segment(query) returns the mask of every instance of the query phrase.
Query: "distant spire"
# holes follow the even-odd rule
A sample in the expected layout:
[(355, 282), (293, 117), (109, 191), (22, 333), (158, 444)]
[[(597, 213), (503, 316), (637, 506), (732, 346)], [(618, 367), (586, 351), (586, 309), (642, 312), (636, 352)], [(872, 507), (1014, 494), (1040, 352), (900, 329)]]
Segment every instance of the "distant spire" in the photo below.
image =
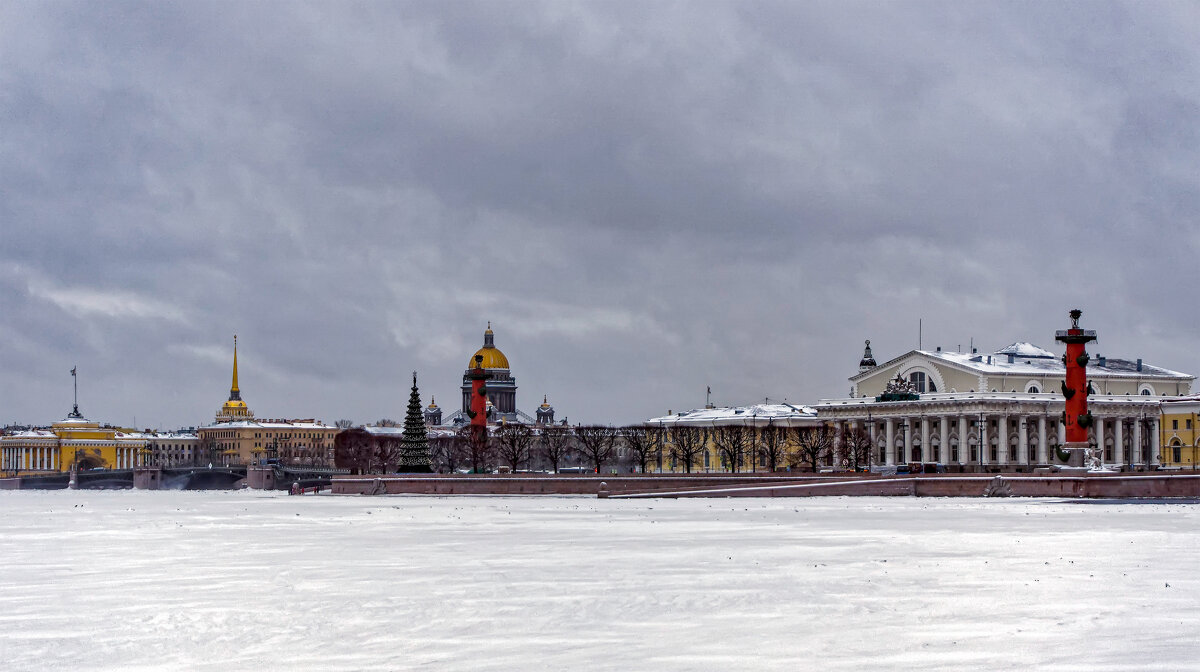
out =
[(238, 381), (237, 345), (237, 337), (235, 333), (234, 338), (234, 351), (233, 366), (232, 381), (229, 400), (232, 401), (240, 401), (240, 391)]
[(859, 368), (860, 372), (868, 370), (877, 366), (877, 364), (873, 356), (869, 339), (865, 341), (865, 347), (863, 357), (860, 361)]

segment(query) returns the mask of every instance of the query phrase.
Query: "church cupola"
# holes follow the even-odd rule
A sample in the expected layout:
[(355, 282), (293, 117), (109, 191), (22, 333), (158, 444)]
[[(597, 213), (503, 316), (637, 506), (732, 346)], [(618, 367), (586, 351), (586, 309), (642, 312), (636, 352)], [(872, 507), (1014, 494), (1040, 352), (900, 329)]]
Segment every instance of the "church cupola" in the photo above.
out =
[(860, 361), (859, 368), (860, 373), (874, 368), (878, 365), (873, 357), (870, 345), (870, 341), (869, 339), (865, 341), (865, 347), (863, 357)]
[(543, 404), (536, 409), (536, 420), (538, 425), (551, 425), (554, 421), (554, 408), (548, 404), (547, 398), (544, 394)]
[(437, 426), (442, 424), (442, 411), (437, 405), (435, 399), (431, 396), (431, 402), (424, 412), (424, 420), (426, 425), (431, 426)]

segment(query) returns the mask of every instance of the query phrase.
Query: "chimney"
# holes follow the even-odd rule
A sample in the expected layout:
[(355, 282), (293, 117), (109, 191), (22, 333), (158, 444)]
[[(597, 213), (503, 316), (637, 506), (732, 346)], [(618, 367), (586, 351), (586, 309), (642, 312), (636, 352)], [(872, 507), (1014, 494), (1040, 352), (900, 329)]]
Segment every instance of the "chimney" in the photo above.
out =
[(1098, 366), (1101, 367), (1105, 367), (1106, 365), (1106, 357), (1102, 355), (1098, 355)]
[(977, 354), (977, 348), (972, 347), (971, 350), (971, 354)]
[(937, 345), (936, 352), (940, 353), (942, 351), (942, 347)]
[(1136, 367), (1138, 372), (1141, 372), (1143, 368), (1143, 360), (1139, 357), (1136, 361)]

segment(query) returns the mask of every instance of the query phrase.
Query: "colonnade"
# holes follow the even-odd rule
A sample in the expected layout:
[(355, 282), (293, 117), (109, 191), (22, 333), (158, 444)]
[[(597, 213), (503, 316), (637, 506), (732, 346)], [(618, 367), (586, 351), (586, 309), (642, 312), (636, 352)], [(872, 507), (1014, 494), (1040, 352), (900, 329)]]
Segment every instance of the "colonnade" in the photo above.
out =
[[(1052, 449), (1065, 444), (1065, 427), (1056, 413), (977, 413), (893, 415), (877, 418), (861, 418), (845, 421), (849, 428), (865, 425), (870, 435), (873, 448), (872, 461), (877, 464), (893, 465), (917, 462), (935, 462), (946, 464), (1013, 467), (1043, 465), (1052, 463)], [(1095, 424), (1090, 432), (1091, 442), (1102, 451), (1104, 464), (1154, 467), (1161, 464), (1159, 419), (1155, 417), (1094, 415)]]
[[(68, 471), (74, 458), (72, 453), (69, 460), (63, 461), (63, 448), (47, 446), (8, 446), (0, 450), (0, 471)], [(142, 465), (139, 446), (130, 447), (121, 446), (114, 449), (114, 461), (112, 468), (127, 469)]]
[(56, 447), (21, 446), (17, 447), (5, 447), (0, 454), (0, 470), (9, 471), (47, 471), (58, 470), (61, 463), (61, 449)]

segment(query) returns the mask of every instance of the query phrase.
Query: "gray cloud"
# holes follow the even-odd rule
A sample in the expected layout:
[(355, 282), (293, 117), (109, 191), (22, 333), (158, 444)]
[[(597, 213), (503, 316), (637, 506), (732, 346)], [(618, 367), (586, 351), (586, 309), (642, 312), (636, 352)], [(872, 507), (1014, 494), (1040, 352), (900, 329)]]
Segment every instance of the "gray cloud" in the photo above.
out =
[(80, 364), (84, 412), (100, 420), (169, 426), (207, 422), (227, 390), (230, 336), (240, 334), (244, 395), (258, 414), (371, 420), (402, 415), (409, 370), (420, 370), (422, 391), (453, 408), (462, 371), (488, 319), (514, 367), (525, 409), (544, 393), (572, 421), (628, 421), (702, 403), (707, 384), (721, 403), (743, 403), (766, 397), (805, 401), (844, 394), (866, 337), (884, 359), (914, 347), (922, 317), (926, 346), (995, 348), (1025, 338), (1049, 346), (1069, 307), (1081, 306), (1104, 352), (1199, 371), (1187, 334), (1200, 328), (1188, 291), (1197, 250), (1200, 52), (1191, 33), (1200, 15), (1192, 5), (994, 3), (432, 3), (0, 4), (0, 371), (0, 421), (47, 422), (69, 410), (69, 367)]

